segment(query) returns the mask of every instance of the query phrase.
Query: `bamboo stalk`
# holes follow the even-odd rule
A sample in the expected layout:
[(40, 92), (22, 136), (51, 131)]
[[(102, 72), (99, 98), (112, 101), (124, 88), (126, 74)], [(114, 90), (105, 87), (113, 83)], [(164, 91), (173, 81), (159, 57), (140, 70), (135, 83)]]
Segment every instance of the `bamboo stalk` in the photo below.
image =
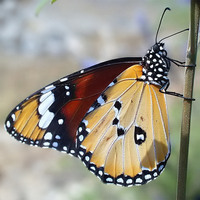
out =
[[(192, 105), (192, 101), (184, 100), (183, 101), (183, 109), (182, 116), (181, 135), (180, 145), (179, 166), (178, 171), (177, 192), (177, 200), (185, 200), (186, 198), (186, 184), (187, 176), (188, 154), (189, 145), (190, 129), (191, 115)], [(198, 36), (199, 23), (200, 9), (200, 4), (199, 0), (191, 0), (190, 11), (190, 28), (188, 42), (186, 65), (195, 65), (196, 63), (197, 50)], [(194, 81), (195, 67), (186, 67), (185, 72), (185, 79), (184, 96), (190, 98), (192, 98)]]

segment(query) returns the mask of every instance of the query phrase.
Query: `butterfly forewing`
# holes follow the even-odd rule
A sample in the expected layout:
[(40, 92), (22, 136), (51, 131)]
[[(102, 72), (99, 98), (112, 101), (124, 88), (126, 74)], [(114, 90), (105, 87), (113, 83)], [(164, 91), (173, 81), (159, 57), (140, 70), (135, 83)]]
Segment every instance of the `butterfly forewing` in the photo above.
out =
[(75, 73), (68, 76), (64, 77), (57, 81), (52, 83), (33, 94), (27, 98), (17, 106), (15, 108), (8, 116), (5, 123), (6, 130), (18, 140), (24, 143), (44, 147), (53, 148), (61, 151), (70, 152), (70, 149), (73, 148), (73, 153), (76, 139), (76, 131), (81, 121), (88, 110), (102, 92), (119, 74), (130, 66), (141, 61), (141, 58), (124, 58), (122, 59), (117, 59), (105, 62)]

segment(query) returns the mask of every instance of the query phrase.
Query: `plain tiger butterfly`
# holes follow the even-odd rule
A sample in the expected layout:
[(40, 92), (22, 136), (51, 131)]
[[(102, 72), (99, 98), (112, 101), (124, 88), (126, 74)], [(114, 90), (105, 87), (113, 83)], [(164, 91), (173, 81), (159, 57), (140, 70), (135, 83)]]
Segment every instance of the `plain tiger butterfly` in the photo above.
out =
[(149, 49), (144, 57), (133, 57), (116, 59), (104, 62), (82, 70), (62, 78), (50, 84), (31, 95), (14, 108), (5, 121), (5, 127), (9, 134), (21, 142), (29, 145), (55, 149), (59, 151), (67, 153), (79, 158), (85, 164), (87, 168), (105, 183), (111, 183), (124, 186), (140, 185), (145, 184), (160, 175), (164, 168), (170, 155), (170, 141), (168, 119), (165, 94), (169, 94), (185, 98), (181, 94), (167, 91), (169, 84), (169, 80), (167, 76), (170, 69), (171, 62), (180, 65), (184, 63), (169, 58), (162, 42), (157, 40), (158, 33), (165, 11), (170, 9), (166, 8), (162, 15), (156, 35), (156, 40), (154, 45)]

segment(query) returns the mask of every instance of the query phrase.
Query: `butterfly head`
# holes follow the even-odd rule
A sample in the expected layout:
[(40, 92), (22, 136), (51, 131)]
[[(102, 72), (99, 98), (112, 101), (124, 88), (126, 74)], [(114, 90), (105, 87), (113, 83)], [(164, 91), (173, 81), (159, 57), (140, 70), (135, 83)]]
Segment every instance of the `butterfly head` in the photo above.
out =
[(153, 52), (156, 53), (160, 54), (160, 56), (165, 57), (167, 56), (167, 52), (164, 48), (164, 43), (156, 43), (150, 48), (152, 49), (150, 49), (153, 54)]

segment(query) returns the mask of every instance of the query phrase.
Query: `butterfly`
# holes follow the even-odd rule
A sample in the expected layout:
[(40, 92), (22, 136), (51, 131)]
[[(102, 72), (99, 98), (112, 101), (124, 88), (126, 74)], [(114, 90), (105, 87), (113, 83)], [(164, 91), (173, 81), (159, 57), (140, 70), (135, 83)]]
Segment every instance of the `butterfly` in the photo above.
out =
[(110, 183), (123, 186), (141, 185), (145, 184), (158, 177), (164, 169), (171, 152), (168, 118), (165, 93), (184, 98), (183, 95), (173, 92), (168, 91), (169, 82), (168, 73), (170, 69), (171, 62), (181, 66), (181, 62), (171, 59), (167, 57), (167, 52), (161, 39), (158, 43), (157, 36), (164, 13), (170, 8), (166, 8), (163, 12), (157, 32), (155, 44), (149, 49), (144, 57), (133, 57), (121, 58), (107, 61), (79, 71), (64, 77), (50, 84), (29, 96), (12, 110), (5, 122), (5, 127), (8, 133), (19, 141), (28, 145), (54, 149), (62, 152), (67, 153), (79, 158), (89, 170), (105, 183)]

